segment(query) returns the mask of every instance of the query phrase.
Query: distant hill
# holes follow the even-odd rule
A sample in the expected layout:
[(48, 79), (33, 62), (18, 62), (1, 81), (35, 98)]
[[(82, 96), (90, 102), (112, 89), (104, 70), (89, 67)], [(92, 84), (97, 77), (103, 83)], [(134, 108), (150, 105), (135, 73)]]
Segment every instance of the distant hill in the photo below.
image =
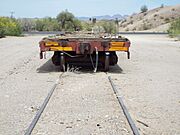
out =
[(86, 21), (90, 19), (88, 18), (96, 18), (98, 20), (115, 20), (117, 18), (120, 20), (127, 18), (128, 15), (124, 15), (116, 14), (112, 16), (108, 15), (97, 16), (87, 17), (76, 17), (80, 20), (85, 20)]
[(173, 6), (168, 6), (156, 8), (143, 13), (140, 13), (134, 14), (121, 21), (119, 24), (119, 31), (158, 31), (165, 32), (169, 28), (170, 22), (178, 18), (180, 18), (180, 5), (177, 5)]

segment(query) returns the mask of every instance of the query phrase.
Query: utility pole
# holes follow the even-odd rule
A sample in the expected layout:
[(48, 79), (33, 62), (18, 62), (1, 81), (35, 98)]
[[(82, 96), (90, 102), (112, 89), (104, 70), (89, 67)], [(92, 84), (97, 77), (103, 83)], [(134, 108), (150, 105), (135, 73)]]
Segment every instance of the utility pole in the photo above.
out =
[(15, 12), (13, 10), (12, 12), (11, 10), (10, 15), (11, 13), (10, 18), (11, 18), (15, 17), (13, 16)]

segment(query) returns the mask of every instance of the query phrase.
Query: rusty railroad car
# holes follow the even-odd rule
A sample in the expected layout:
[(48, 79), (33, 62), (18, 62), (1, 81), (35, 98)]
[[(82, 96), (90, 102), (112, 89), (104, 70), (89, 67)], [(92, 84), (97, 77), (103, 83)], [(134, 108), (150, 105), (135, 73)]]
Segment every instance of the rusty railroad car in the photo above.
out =
[(109, 37), (103, 37), (83, 36), (79, 37), (79, 36), (74, 37), (76, 36), (69, 35), (71, 36), (64, 36), (43, 38), (39, 43), (40, 47), (40, 59), (46, 58), (45, 57), (43, 53), (47, 51), (54, 51), (54, 54), (52, 58), (52, 62), (57, 66), (60, 66), (61, 71), (66, 71), (67, 65), (67, 64), (71, 63), (88, 64), (90, 63), (94, 69), (95, 73), (97, 70), (98, 66), (102, 66), (104, 70), (104, 71), (108, 71), (110, 65), (114, 65), (117, 64), (118, 58), (116, 54), (116, 51), (122, 51), (127, 53), (128, 60), (130, 57), (130, 51), (129, 53), (130, 42), (127, 38), (123, 38), (119, 36)]

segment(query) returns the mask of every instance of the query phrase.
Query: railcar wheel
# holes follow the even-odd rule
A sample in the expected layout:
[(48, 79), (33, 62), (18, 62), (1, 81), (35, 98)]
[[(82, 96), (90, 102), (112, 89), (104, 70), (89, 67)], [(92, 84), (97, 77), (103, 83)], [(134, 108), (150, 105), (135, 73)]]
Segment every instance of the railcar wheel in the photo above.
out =
[(60, 53), (60, 70), (63, 72), (67, 71), (66, 70), (65, 60), (64, 53)]
[(111, 53), (107, 52), (106, 51), (105, 56), (104, 69), (105, 72), (109, 71), (109, 66), (110, 62), (109, 58), (110, 60), (110, 54)]

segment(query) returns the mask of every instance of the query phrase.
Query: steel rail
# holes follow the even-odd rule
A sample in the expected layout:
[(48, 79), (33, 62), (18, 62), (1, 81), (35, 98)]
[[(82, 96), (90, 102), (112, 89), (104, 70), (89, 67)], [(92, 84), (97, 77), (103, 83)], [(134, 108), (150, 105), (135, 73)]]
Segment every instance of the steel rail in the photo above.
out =
[(132, 130), (134, 135), (140, 135), (136, 126), (129, 113), (121, 97), (117, 95), (118, 93), (118, 92), (110, 76), (108, 76), (109, 81), (116, 96), (116, 98), (117, 98), (120, 105), (127, 120)]
[(37, 112), (34, 118), (29, 126), (26, 131), (24, 135), (31, 135), (31, 134), (39, 119), (44, 110), (48, 103), (55, 89), (59, 83), (61, 76), (62, 78), (63, 72), (56, 81), (55, 83), (48, 94), (40, 108)]

